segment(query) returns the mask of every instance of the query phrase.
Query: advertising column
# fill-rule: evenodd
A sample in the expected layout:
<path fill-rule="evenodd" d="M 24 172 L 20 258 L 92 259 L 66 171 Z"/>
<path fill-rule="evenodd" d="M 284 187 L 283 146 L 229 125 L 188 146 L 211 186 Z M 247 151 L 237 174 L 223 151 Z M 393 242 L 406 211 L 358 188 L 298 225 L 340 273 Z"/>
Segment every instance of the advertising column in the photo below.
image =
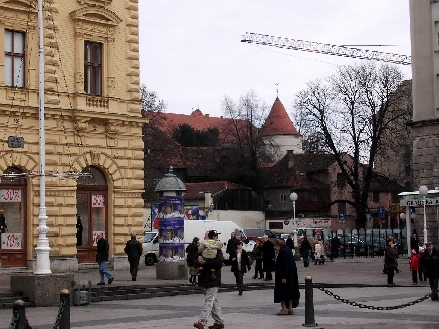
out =
<path fill-rule="evenodd" d="M 168 197 L 166 198 L 161 198 L 159 205 L 159 226 L 158 230 L 159 234 L 159 261 L 185 261 L 184 248 L 184 217 L 183 198 L 175 197 Z"/>

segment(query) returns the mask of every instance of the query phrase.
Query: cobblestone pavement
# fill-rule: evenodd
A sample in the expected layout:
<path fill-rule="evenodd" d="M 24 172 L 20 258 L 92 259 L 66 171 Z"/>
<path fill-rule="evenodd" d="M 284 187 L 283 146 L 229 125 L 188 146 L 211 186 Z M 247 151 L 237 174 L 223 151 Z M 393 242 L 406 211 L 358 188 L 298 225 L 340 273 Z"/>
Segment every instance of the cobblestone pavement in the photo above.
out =
<path fill-rule="evenodd" d="M 244 291 L 243 296 L 238 296 L 236 292 L 226 292 L 218 294 L 222 306 L 226 328 L 302 328 L 304 324 L 312 324 L 314 328 L 341 329 L 355 328 L 406 329 L 413 328 L 422 329 L 439 328 L 439 302 L 433 302 L 429 299 L 416 304 L 392 310 L 381 310 L 362 308 L 341 302 L 316 288 L 312 292 L 313 297 L 307 296 L 308 318 L 305 317 L 305 292 L 302 287 L 300 304 L 293 316 L 276 316 L 279 305 L 273 303 L 273 290 Z M 383 258 L 355 259 L 341 259 L 321 265 L 312 265 L 306 269 L 298 261 L 299 282 L 303 285 L 306 276 L 311 276 L 314 283 L 330 284 L 327 289 L 341 298 L 357 304 L 374 307 L 385 307 L 409 304 L 429 293 L 429 288 L 427 284 L 412 285 L 407 259 L 400 258 L 399 262 L 401 271 L 395 278 L 396 286 L 386 286 L 386 276 L 382 274 Z M 128 300 L 101 302 L 82 306 L 72 306 L 70 310 L 71 328 L 112 328 L 116 329 L 145 328 L 192 328 L 202 306 L 204 297 L 200 294 L 181 295 L 139 300 Z M 32 307 L 26 309 L 26 315 L 32 328 L 42 329 L 52 328 L 58 313 L 58 307 Z M 155 267 L 142 267 L 137 282 L 131 282 L 128 271 L 113 271 L 115 278 L 113 285 L 128 285 L 137 284 L 166 285 L 169 281 L 155 279 Z M 95 267 L 75 273 L 75 280 L 91 280 L 95 285 L 99 276 Z M 3 323 L 0 328 L 7 328 L 12 318 L 12 309 L 1 309 L 0 314 Z M 233 283 L 234 278 L 229 267 L 223 267 L 223 283 Z M 253 271 L 245 275 L 244 283 L 259 281 L 251 278 Z M 6 288 L 7 273 L 1 273 L 0 284 Z M 187 280 L 173 280 L 171 284 L 188 284 Z M 314 308 L 314 319 L 308 315 Z"/>

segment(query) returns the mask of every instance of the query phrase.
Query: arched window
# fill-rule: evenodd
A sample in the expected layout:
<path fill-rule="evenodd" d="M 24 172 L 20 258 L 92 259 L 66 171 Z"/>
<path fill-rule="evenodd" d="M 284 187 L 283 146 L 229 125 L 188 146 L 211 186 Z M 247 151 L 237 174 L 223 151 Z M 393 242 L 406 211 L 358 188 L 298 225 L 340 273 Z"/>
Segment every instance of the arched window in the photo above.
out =
<path fill-rule="evenodd" d="M 0 224 L 1 242 L 0 255 L 2 262 L 2 267 L 8 267 L 27 266 L 26 247 L 26 229 L 27 225 L 26 216 L 26 178 L 19 169 L 11 167 L 5 170 L 1 178 L 0 187 Z"/>
<path fill-rule="evenodd" d="M 77 246 L 78 252 L 77 257 L 79 262 L 95 262 L 96 233 L 102 233 L 105 238 L 107 235 L 107 214 L 108 204 L 107 193 L 108 189 L 105 176 L 99 168 L 92 166 L 88 166 L 81 172 L 91 174 L 89 177 L 82 177 L 78 179 L 77 188 Z"/>

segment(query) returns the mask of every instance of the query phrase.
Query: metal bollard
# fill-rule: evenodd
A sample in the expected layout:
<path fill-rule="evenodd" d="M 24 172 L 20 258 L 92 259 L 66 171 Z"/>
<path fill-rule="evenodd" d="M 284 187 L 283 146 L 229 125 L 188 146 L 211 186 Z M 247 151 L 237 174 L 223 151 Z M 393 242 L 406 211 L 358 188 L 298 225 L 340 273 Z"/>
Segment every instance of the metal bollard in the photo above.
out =
<path fill-rule="evenodd" d="M 58 314 L 55 322 L 53 328 L 56 329 L 70 329 L 70 294 L 69 290 L 65 289 L 63 289 L 60 293 L 60 306 Z"/>
<path fill-rule="evenodd" d="M 14 302 L 13 307 L 13 315 L 12 320 L 10 324 L 9 329 L 23 329 L 30 328 L 32 327 L 28 326 L 26 317 L 25 312 L 25 305 L 23 301 L 22 300 L 18 300 Z"/>
<path fill-rule="evenodd" d="M 313 294 L 312 276 L 306 276 L 305 279 L 305 324 L 302 325 L 305 327 L 314 327 L 318 325 L 315 321 L 314 316 Z"/>

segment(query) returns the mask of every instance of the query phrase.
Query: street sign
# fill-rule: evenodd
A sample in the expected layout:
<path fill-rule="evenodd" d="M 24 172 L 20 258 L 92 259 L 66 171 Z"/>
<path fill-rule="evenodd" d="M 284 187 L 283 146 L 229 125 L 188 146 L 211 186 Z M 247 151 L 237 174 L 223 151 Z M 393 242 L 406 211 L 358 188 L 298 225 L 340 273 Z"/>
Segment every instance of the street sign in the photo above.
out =
<path fill-rule="evenodd" d="M 345 222 L 345 213 L 339 213 L 338 216 L 339 222 Z"/>
<path fill-rule="evenodd" d="M 24 139 L 23 137 L 9 136 L 8 139 L 8 147 L 11 148 L 24 148 Z"/>

